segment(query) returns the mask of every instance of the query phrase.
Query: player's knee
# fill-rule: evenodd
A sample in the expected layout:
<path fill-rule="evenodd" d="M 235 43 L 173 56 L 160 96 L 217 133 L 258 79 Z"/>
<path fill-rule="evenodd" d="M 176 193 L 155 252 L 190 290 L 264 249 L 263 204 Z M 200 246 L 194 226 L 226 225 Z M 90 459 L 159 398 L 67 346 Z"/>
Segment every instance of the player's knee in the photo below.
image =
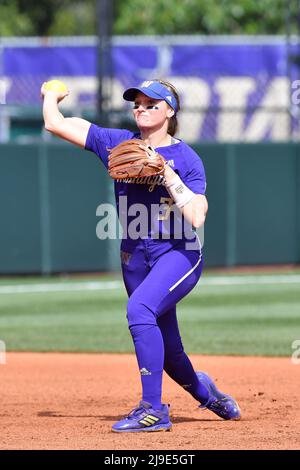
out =
<path fill-rule="evenodd" d="M 127 319 L 129 327 L 134 325 L 141 324 L 157 324 L 156 317 L 155 313 L 151 307 L 141 301 L 137 299 L 132 295 L 129 299 L 127 305 Z"/>
<path fill-rule="evenodd" d="M 181 342 L 177 344 L 172 346 L 166 345 L 166 341 L 165 344 L 165 356 L 164 358 L 165 366 L 173 368 L 175 366 L 176 368 L 181 361 L 182 361 L 182 357 L 185 355 L 183 346 Z"/>

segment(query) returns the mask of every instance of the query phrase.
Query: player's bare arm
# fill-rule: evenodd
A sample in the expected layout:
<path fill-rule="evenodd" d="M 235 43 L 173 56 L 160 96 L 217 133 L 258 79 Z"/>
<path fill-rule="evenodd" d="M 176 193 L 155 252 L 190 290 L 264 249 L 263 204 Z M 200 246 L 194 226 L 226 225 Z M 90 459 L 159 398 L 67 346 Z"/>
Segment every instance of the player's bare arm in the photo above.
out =
<path fill-rule="evenodd" d="M 179 206 L 179 208 L 186 220 L 190 223 L 196 228 L 200 227 L 204 224 L 206 216 L 208 209 L 208 203 L 205 195 L 199 194 L 194 194 L 189 202 L 188 202 L 182 207 Z M 164 174 L 167 186 L 177 175 L 168 165 L 166 165 Z"/>
<path fill-rule="evenodd" d="M 58 108 L 58 103 L 64 99 L 69 94 L 68 91 L 54 91 L 45 89 L 45 84 L 43 84 L 41 90 L 41 95 L 43 99 L 43 113 L 45 129 L 57 136 L 81 147 L 85 146 L 87 136 L 91 123 L 88 121 L 81 118 L 74 117 L 70 118 L 65 118 Z"/>

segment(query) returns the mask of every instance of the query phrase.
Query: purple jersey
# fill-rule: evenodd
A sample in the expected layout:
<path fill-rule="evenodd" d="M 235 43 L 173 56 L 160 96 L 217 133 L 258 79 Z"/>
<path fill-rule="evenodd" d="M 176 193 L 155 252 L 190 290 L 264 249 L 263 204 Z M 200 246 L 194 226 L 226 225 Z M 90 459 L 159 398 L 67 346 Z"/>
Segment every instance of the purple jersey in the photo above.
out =
<path fill-rule="evenodd" d="M 164 176 L 159 175 L 147 177 L 115 180 L 115 194 L 118 213 L 123 230 L 123 239 L 136 239 L 136 233 L 139 232 L 139 238 L 185 239 L 192 240 L 194 237 L 191 225 L 184 219 L 174 204 L 164 184 Z M 177 173 L 188 188 L 196 194 L 205 194 L 206 184 L 205 172 L 201 159 L 186 143 L 180 141 L 171 145 L 155 148 L 167 161 L 170 167 Z M 96 153 L 107 169 L 109 150 L 123 141 L 134 138 L 140 138 L 140 134 L 126 130 L 102 128 L 92 124 L 88 133 L 85 148 Z"/>

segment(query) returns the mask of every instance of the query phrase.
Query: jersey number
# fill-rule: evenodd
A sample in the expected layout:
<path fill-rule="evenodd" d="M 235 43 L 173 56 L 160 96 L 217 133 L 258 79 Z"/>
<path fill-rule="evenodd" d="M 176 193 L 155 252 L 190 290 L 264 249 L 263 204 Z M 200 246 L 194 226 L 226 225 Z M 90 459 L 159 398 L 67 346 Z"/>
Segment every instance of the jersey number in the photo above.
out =
<path fill-rule="evenodd" d="M 173 200 L 172 198 L 162 197 L 160 199 L 160 205 L 164 205 L 160 210 L 158 216 L 158 220 L 162 220 L 160 221 L 166 220 L 169 218 L 170 214 L 172 208 Z"/>

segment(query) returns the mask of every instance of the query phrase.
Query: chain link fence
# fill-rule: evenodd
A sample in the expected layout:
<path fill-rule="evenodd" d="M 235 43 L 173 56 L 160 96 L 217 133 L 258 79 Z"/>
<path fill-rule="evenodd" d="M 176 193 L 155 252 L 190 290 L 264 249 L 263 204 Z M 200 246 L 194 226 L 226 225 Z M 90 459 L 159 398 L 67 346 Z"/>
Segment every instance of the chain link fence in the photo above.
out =
<path fill-rule="evenodd" d="M 107 125 L 114 127 L 135 127 L 131 115 L 131 105 L 123 100 L 122 96 L 124 88 L 135 85 L 146 79 L 163 78 L 173 83 L 181 96 L 181 111 L 179 115 L 179 136 L 190 142 L 204 141 L 213 142 L 234 142 L 239 141 L 252 142 L 268 140 L 276 141 L 299 140 L 299 106 L 292 103 L 290 77 L 287 72 L 287 55 L 284 37 L 239 38 L 213 37 L 165 37 L 161 38 L 155 37 L 114 37 L 112 41 L 112 75 L 104 78 L 105 88 L 103 107 L 106 113 Z M 44 81 L 55 78 L 65 81 L 71 93 L 60 107 L 66 115 L 80 116 L 96 122 L 98 116 L 97 39 L 93 37 L 50 38 L 0 39 L 0 140 L 41 138 L 41 113 L 40 86 Z"/>

